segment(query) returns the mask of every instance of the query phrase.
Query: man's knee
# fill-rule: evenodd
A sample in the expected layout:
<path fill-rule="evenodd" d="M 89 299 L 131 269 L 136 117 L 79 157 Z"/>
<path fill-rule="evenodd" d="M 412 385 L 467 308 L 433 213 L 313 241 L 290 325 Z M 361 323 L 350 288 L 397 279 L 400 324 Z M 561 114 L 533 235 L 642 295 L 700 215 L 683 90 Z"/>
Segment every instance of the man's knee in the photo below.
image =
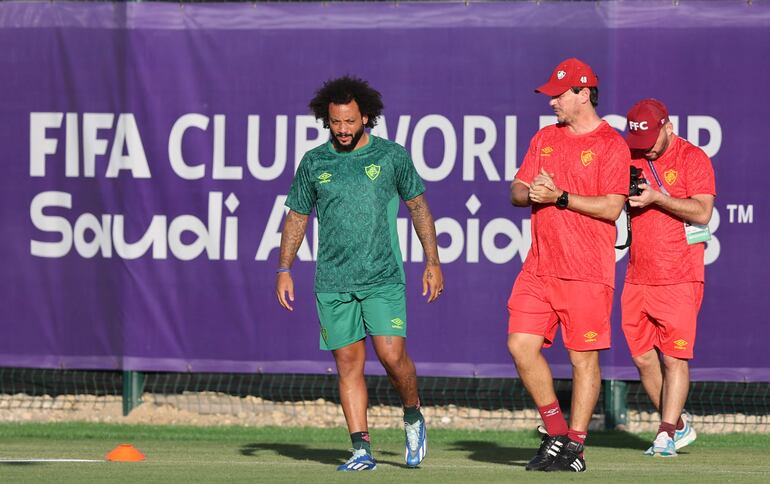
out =
<path fill-rule="evenodd" d="M 338 371 L 338 372 L 341 377 L 345 377 L 349 375 L 359 373 L 363 374 L 363 372 L 365 361 L 365 353 L 358 348 L 351 346 L 350 346 L 336 350 L 333 353 Z"/>
<path fill-rule="evenodd" d="M 569 353 L 570 359 L 573 369 L 578 370 L 597 370 L 599 367 L 599 358 L 598 351 L 578 351 L 570 350 Z"/>
<path fill-rule="evenodd" d="M 663 354 L 663 364 L 665 365 L 666 371 L 686 370 L 689 366 L 689 360 L 675 357 Z"/>
<path fill-rule="evenodd" d="M 534 357 L 539 353 L 543 343 L 542 337 L 536 335 L 521 333 L 513 333 L 508 336 L 507 344 L 509 352 L 513 358 L 518 363 Z"/>
<path fill-rule="evenodd" d="M 376 336 L 373 340 L 375 351 L 380 362 L 388 373 L 398 372 L 405 365 L 410 361 L 406 351 L 405 341 L 402 337 L 388 336 Z"/>
<path fill-rule="evenodd" d="M 388 373 L 398 372 L 407 362 L 408 358 L 405 352 L 398 352 L 393 351 L 389 352 L 384 352 L 378 355 L 381 363 Z"/>
<path fill-rule="evenodd" d="M 635 365 L 640 371 L 643 371 L 657 368 L 660 365 L 659 358 L 657 351 L 654 349 L 640 355 L 634 356 L 632 358 Z"/>

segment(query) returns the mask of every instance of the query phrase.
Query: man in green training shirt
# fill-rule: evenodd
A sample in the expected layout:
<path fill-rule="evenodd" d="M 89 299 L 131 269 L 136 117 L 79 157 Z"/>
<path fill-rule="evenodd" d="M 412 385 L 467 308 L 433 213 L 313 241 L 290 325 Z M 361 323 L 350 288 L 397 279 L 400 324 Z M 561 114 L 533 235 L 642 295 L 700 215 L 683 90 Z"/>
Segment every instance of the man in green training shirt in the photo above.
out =
<path fill-rule="evenodd" d="M 309 214 L 315 208 L 319 224 L 319 245 L 314 289 L 320 324 L 320 348 L 332 351 L 338 371 L 341 402 L 353 446 L 353 457 L 336 469 L 340 471 L 375 470 L 376 463 L 371 451 L 367 420 L 368 395 L 364 378 L 365 338 L 371 336 L 374 348 L 404 406 L 405 437 L 405 462 L 408 467 L 417 467 L 426 456 L 427 444 L 425 422 L 419 408 L 415 366 L 405 348 L 406 326 L 405 278 L 395 221 L 401 200 L 405 201 L 426 257 L 426 267 L 423 274 L 423 294 L 430 303 L 441 295 L 444 285 L 438 255 L 434 222 L 423 193 L 425 188 L 406 150 L 396 143 L 368 134 L 364 129 L 374 127 L 383 109 L 382 96 L 365 81 L 347 76 L 325 82 L 310 103 L 310 108 L 331 132 L 329 142 L 306 153 L 299 166 L 286 201 L 289 210 L 283 228 L 275 294 L 283 308 L 293 311 L 294 285 L 290 268 L 305 235 Z"/>

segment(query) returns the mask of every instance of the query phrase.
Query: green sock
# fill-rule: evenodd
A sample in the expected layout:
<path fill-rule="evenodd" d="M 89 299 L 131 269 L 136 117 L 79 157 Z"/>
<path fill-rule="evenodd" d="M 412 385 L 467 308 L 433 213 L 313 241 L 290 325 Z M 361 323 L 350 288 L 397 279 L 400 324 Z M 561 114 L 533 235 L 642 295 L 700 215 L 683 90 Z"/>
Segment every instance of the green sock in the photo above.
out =
<path fill-rule="evenodd" d="M 362 449 L 366 449 L 367 453 L 371 454 L 370 436 L 368 432 L 356 432 L 350 434 L 353 449 L 355 450 Z"/>
<path fill-rule="evenodd" d="M 424 419 L 420 411 L 420 407 L 419 402 L 416 406 L 412 407 L 404 407 L 404 421 L 410 425 L 416 423 L 416 422 Z"/>

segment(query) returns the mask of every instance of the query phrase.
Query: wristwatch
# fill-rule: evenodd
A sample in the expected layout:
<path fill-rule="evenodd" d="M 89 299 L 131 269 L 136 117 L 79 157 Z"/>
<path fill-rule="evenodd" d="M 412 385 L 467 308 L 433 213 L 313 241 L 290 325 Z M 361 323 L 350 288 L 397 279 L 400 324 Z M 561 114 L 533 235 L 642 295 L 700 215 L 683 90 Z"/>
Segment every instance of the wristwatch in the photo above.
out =
<path fill-rule="evenodd" d="M 568 192 L 564 191 L 562 193 L 557 199 L 555 203 L 556 207 L 563 209 L 567 208 L 569 201 L 569 196 Z"/>

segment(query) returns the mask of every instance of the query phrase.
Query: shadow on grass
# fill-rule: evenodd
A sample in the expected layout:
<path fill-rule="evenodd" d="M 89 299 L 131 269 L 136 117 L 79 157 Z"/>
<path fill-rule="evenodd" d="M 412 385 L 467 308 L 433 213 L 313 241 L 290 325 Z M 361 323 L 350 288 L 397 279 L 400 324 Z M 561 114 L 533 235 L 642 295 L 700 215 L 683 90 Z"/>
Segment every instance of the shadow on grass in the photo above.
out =
<path fill-rule="evenodd" d="M 469 459 L 476 461 L 495 464 L 518 466 L 523 466 L 536 454 L 540 441 L 533 439 L 532 447 L 518 447 L 502 445 L 498 442 L 477 440 L 462 440 L 453 442 L 448 450 L 453 451 L 467 452 Z M 590 432 L 587 443 L 589 447 L 598 447 L 626 449 L 637 449 L 641 451 L 649 447 L 650 442 L 630 433 L 617 431 Z M 539 434 L 532 433 L 534 438 L 539 439 Z"/>
<path fill-rule="evenodd" d="M 642 438 L 638 435 L 622 431 L 598 431 L 594 432 L 590 432 L 588 437 L 587 446 L 592 447 L 602 447 L 624 449 L 638 449 L 644 451 L 650 446 L 651 441 Z"/>
<path fill-rule="evenodd" d="M 533 456 L 537 449 L 533 448 L 507 447 L 494 442 L 486 441 L 480 441 L 465 440 L 454 442 L 449 449 L 451 451 L 469 452 L 468 458 L 475 461 L 495 464 L 519 466 L 524 466 Z"/>
<path fill-rule="evenodd" d="M 331 465 L 338 465 L 345 462 L 345 454 L 339 450 L 333 449 L 327 449 L 311 448 L 301 444 L 273 443 L 253 443 L 243 445 L 240 450 L 240 454 L 249 457 L 258 457 L 259 452 L 266 451 L 273 452 L 283 456 L 297 460 L 308 460 Z"/>
<path fill-rule="evenodd" d="M 258 457 L 258 454 L 263 451 L 269 451 L 288 458 L 301 461 L 313 461 L 323 464 L 336 466 L 345 462 L 351 456 L 347 451 L 339 449 L 325 449 L 309 447 L 303 444 L 269 443 L 253 443 L 243 445 L 240 449 L 240 454 L 249 457 Z M 384 460 L 380 457 L 384 455 L 391 456 L 397 455 L 395 452 L 384 451 L 374 453 L 378 465 L 389 465 L 399 467 L 406 467 L 404 463 L 390 460 Z"/>

